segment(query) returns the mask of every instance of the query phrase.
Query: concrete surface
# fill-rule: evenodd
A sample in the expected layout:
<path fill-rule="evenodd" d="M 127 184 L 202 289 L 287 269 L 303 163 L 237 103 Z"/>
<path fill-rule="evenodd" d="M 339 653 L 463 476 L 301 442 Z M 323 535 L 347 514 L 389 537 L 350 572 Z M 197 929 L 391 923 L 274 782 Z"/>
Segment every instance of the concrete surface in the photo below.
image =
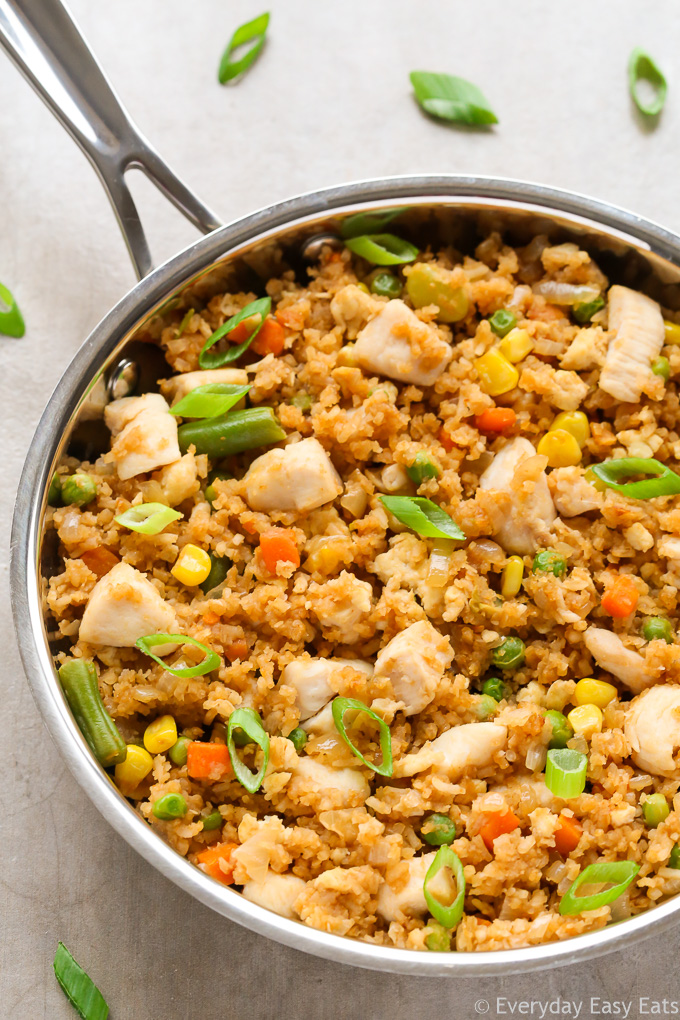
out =
<path fill-rule="evenodd" d="M 680 23 L 673 0 L 642 4 L 633 0 L 560 0 L 480 0 L 466 5 L 438 0 L 315 3 L 311 0 L 273 0 L 269 41 L 259 63 L 236 88 L 220 88 L 214 78 L 221 49 L 234 27 L 261 11 L 253 1 L 122 0 L 106 5 L 73 0 L 74 13 L 135 119 L 169 161 L 226 220 L 295 193 L 350 179 L 408 172 L 443 171 L 517 176 L 580 191 L 626 206 L 680 231 L 678 196 L 680 82 L 676 73 Z M 585 966 L 498 980 L 424 981 L 352 970 L 289 951 L 230 924 L 180 893 L 132 852 L 99 815 L 66 770 L 41 724 L 23 679 L 10 622 L 5 537 L 2 543 L 2 805 L 3 861 L 0 873 L 0 1016 L 19 1020 L 75 1016 L 52 978 L 51 961 L 58 938 L 65 941 L 107 994 L 113 1020 L 211 1020 L 218 1017 L 403 1018 L 419 1015 L 463 1019 L 488 1003 L 490 1016 L 530 1014 L 522 1002 L 541 1003 L 548 1013 L 583 1016 L 616 1015 L 641 1016 L 672 1011 L 670 1003 L 654 1009 L 651 1000 L 680 999 L 677 965 L 680 930 Z M 124 246 L 98 180 L 74 145 L 4 57 L 0 54 L 0 280 L 12 287 L 25 314 L 29 332 L 21 342 L 0 337 L 0 380 L 6 460 L 0 492 L 0 520 L 6 537 L 21 463 L 45 401 L 79 342 L 134 281 Z M 483 134 L 457 130 L 423 117 L 410 96 L 408 71 L 420 68 L 458 73 L 480 84 L 500 118 L 500 126 Z M 637 44 L 649 50 L 669 74 L 670 94 L 659 124 L 651 131 L 633 110 L 626 88 L 626 58 Z M 156 256 L 165 258 L 192 239 L 194 231 L 145 184 L 137 190 Z"/>

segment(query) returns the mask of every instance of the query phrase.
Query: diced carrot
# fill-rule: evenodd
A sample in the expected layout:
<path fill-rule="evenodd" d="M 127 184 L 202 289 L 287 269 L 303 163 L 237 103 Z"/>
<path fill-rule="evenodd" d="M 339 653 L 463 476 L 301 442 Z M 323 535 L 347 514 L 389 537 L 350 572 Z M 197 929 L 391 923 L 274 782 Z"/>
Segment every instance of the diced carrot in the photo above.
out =
<path fill-rule="evenodd" d="M 103 576 L 111 570 L 114 566 L 120 562 L 120 558 L 104 546 L 99 546 L 83 553 L 81 558 L 88 568 L 99 577 Z"/>
<path fill-rule="evenodd" d="M 231 662 L 247 658 L 248 654 L 248 643 L 244 640 L 238 640 L 226 646 L 225 653 L 227 657 Z"/>
<path fill-rule="evenodd" d="M 209 611 L 203 614 L 203 622 L 208 626 L 214 626 L 219 620 L 219 615 L 212 611 Z"/>
<path fill-rule="evenodd" d="M 511 429 L 516 423 L 516 415 L 515 411 L 509 408 L 493 407 L 485 410 L 480 414 L 475 416 L 475 422 L 476 426 L 481 432 L 496 433 L 504 433 Z"/>
<path fill-rule="evenodd" d="M 228 341 L 235 344 L 240 344 L 246 341 L 256 327 L 256 323 L 250 319 L 246 319 L 234 327 L 227 335 Z"/>
<path fill-rule="evenodd" d="M 304 327 L 306 316 L 306 309 L 297 305 L 293 305 L 276 311 L 276 318 L 281 325 L 287 327 L 292 330 L 299 331 Z"/>
<path fill-rule="evenodd" d="M 206 874 L 228 885 L 232 883 L 235 865 L 232 859 L 232 853 L 239 845 L 230 841 L 214 845 L 197 855 L 197 860 Z"/>
<path fill-rule="evenodd" d="M 493 848 L 494 840 L 503 834 L 510 832 L 519 827 L 520 821 L 511 810 L 505 813 L 495 812 L 487 815 L 486 820 L 479 830 L 479 832 L 488 850 L 493 853 Z"/>
<path fill-rule="evenodd" d="M 245 532 L 251 535 L 256 534 L 257 529 L 253 523 L 249 521 L 245 521 L 241 520 L 241 526 Z"/>
<path fill-rule="evenodd" d="M 564 311 L 560 307 L 550 304 L 536 301 L 530 306 L 525 316 L 530 320 L 549 322 L 558 320 L 565 317 Z"/>
<path fill-rule="evenodd" d="M 283 352 L 285 341 L 285 331 L 282 325 L 274 317 L 267 317 L 264 322 L 252 345 L 252 350 L 256 353 L 262 356 L 269 354 L 279 355 Z"/>
<path fill-rule="evenodd" d="M 631 614 L 636 608 L 639 598 L 639 594 L 634 582 L 629 575 L 624 574 L 618 576 L 602 596 L 601 605 L 605 612 L 616 618 L 624 618 Z"/>
<path fill-rule="evenodd" d="M 555 832 L 554 836 L 556 849 L 564 857 L 568 856 L 570 852 L 574 850 L 579 842 L 583 829 L 580 823 L 576 818 L 566 815 L 560 815 L 560 826 Z"/>
<path fill-rule="evenodd" d="M 447 452 L 449 452 L 454 448 L 454 444 L 446 431 L 443 425 L 438 432 L 438 438 L 440 442 Z"/>
<path fill-rule="evenodd" d="M 223 744 L 193 741 L 187 747 L 187 770 L 190 777 L 201 780 L 218 781 L 231 771 L 231 764 L 227 746 Z"/>
<path fill-rule="evenodd" d="M 261 556 L 266 567 L 270 573 L 275 574 L 279 562 L 291 562 L 297 568 L 300 564 L 300 558 L 293 531 L 280 528 L 273 528 L 261 533 L 259 547 Z"/>

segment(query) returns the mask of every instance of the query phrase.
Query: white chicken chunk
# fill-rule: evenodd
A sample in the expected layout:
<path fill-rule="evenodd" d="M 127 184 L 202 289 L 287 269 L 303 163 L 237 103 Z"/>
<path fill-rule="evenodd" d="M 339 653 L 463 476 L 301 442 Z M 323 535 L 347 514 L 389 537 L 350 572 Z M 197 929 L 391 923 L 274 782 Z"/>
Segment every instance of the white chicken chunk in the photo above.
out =
<path fill-rule="evenodd" d="M 600 388 L 620 401 L 638 402 L 646 385 L 654 378 L 649 365 L 659 354 L 664 341 L 664 324 L 659 304 L 641 293 L 619 285 L 615 285 L 610 288 L 608 296 L 608 324 L 613 336 L 609 343 L 599 382 Z"/>
<path fill-rule="evenodd" d="M 365 369 L 401 382 L 408 382 L 420 385 L 432 385 L 445 369 L 452 356 L 452 346 L 441 339 L 435 329 L 419 320 L 413 311 L 401 300 L 395 299 L 389 301 L 359 334 L 354 347 L 354 354 L 360 366 Z"/>
<path fill-rule="evenodd" d="M 171 398 L 172 405 L 177 403 L 190 392 L 200 386 L 215 384 L 247 385 L 248 377 L 245 369 L 233 368 L 220 368 L 208 370 L 202 370 L 181 374 L 161 382 L 161 391 L 163 395 Z"/>
<path fill-rule="evenodd" d="M 655 683 L 656 676 L 647 665 L 645 659 L 637 652 L 626 647 L 618 635 L 605 629 L 591 626 L 584 633 L 584 643 L 600 667 L 613 675 L 636 694 Z"/>
<path fill-rule="evenodd" d="M 346 644 L 355 644 L 368 636 L 370 629 L 368 619 L 372 609 L 373 590 L 371 584 L 358 578 L 344 569 L 338 577 L 333 578 L 322 584 L 313 583 L 308 590 L 308 605 L 316 617 L 324 635 L 329 641 L 336 641 Z"/>
<path fill-rule="evenodd" d="M 511 503 L 496 533 L 498 540 L 506 551 L 522 555 L 532 554 L 549 542 L 551 527 L 556 519 L 556 513 L 545 473 L 545 458 L 537 456 L 533 445 L 524 437 L 517 437 L 508 442 L 494 457 L 493 461 L 480 477 L 480 489 L 505 493 L 511 497 Z"/>
<path fill-rule="evenodd" d="M 333 500 L 343 492 L 342 481 L 325 450 L 316 438 L 308 438 L 283 448 L 273 449 L 259 457 L 253 462 L 243 480 L 246 501 L 251 508 L 257 511 L 291 511 L 306 513 Z"/>
<path fill-rule="evenodd" d="M 306 882 L 302 879 L 291 874 L 279 874 L 270 871 L 262 882 L 251 880 L 245 883 L 242 891 L 245 898 L 258 905 L 289 919 L 295 919 L 299 916 L 294 907 L 295 902 L 306 886 Z"/>
<path fill-rule="evenodd" d="M 404 703 L 404 713 L 408 716 L 422 711 L 433 699 L 445 671 L 453 661 L 453 653 L 448 639 L 442 635 L 427 621 L 420 621 L 411 625 L 392 639 L 380 652 L 376 660 L 374 674 L 376 678 L 386 678 L 390 680 L 397 700 Z"/>
<path fill-rule="evenodd" d="M 196 462 L 193 454 L 187 453 L 177 461 L 162 468 L 160 472 L 160 483 L 164 498 L 170 507 L 174 507 L 198 491 L 199 486 Z"/>
<path fill-rule="evenodd" d="M 160 394 L 148 393 L 143 396 L 122 398 L 109 403 L 105 410 L 105 421 L 113 436 L 111 455 L 116 464 L 119 478 L 124 480 L 156 469 L 180 459 L 181 455 L 178 443 L 178 428 L 176 418 L 170 414 L 168 404 Z"/>
<path fill-rule="evenodd" d="M 395 767 L 394 774 L 400 777 L 412 776 L 434 766 L 437 772 L 445 773 L 451 781 L 456 778 L 468 767 L 479 767 L 491 764 L 497 752 L 505 747 L 507 739 L 507 727 L 490 721 L 477 723 L 463 724 L 451 728 L 433 740 L 428 742 L 418 751 L 405 756 Z"/>
<path fill-rule="evenodd" d="M 284 667 L 281 674 L 280 683 L 294 688 L 296 692 L 296 702 L 299 712 L 300 721 L 303 722 L 315 715 L 333 698 L 335 693 L 330 684 L 330 675 L 337 670 L 348 666 L 372 676 L 373 668 L 371 664 L 362 660 L 309 658 L 295 660 Z"/>
<path fill-rule="evenodd" d="M 378 894 L 377 912 L 389 923 L 411 917 L 421 916 L 428 912 L 423 887 L 426 874 L 434 859 L 436 853 L 432 852 L 400 863 L 398 867 L 392 870 L 395 874 L 381 884 Z M 434 883 L 429 887 L 432 892 L 437 893 Z"/>
<path fill-rule="evenodd" d="M 125 562 L 117 564 L 97 582 L 90 595 L 80 626 L 79 639 L 96 646 L 133 647 L 139 638 L 154 633 L 174 633 L 177 628 L 175 613 L 172 607 L 166 603 L 152 583 L 140 572 Z M 177 646 L 165 645 L 155 650 L 158 655 L 168 654 Z"/>
<path fill-rule="evenodd" d="M 653 687 L 633 699 L 627 709 L 624 734 L 631 748 L 631 755 L 636 764 L 647 772 L 671 778 L 680 778 L 680 685 L 661 684 Z"/>
<path fill-rule="evenodd" d="M 585 477 L 581 468 L 578 465 L 553 469 L 548 477 L 548 482 L 555 506 L 559 514 L 564 517 L 570 517 L 596 510 L 601 509 L 604 501 L 603 494 L 596 489 Z"/>
<path fill-rule="evenodd" d="M 353 768 L 334 768 L 323 764 L 306 755 L 298 759 L 290 782 L 287 787 L 287 793 L 292 799 L 313 807 L 318 810 L 330 810 L 362 806 L 370 793 L 369 784 L 361 772 Z"/>

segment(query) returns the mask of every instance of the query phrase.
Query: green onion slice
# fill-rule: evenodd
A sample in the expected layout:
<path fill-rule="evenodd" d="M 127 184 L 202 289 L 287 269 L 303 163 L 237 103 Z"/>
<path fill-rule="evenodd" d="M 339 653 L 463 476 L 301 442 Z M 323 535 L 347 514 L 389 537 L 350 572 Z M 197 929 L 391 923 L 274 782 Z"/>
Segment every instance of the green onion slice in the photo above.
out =
<path fill-rule="evenodd" d="M 374 233 L 348 238 L 345 243 L 347 248 L 355 254 L 364 258 L 369 262 L 376 265 L 390 265 L 407 263 L 413 261 L 418 255 L 418 248 L 406 241 L 390 233 Z"/>
<path fill-rule="evenodd" d="M 199 366 L 204 369 L 214 369 L 237 360 L 248 348 L 259 332 L 271 308 L 271 298 L 267 297 L 258 299 L 250 303 L 221 326 L 208 338 L 199 355 Z M 256 315 L 260 316 L 259 323 L 247 339 L 241 344 L 227 348 L 223 351 L 215 353 L 208 353 L 210 349 L 221 339 L 232 331 L 242 322 Z"/>
<path fill-rule="evenodd" d="M 56 979 L 70 1002 L 82 1020 L 107 1020 L 109 1013 L 108 1006 L 101 993 L 92 980 L 78 964 L 64 944 L 59 941 L 53 964 Z"/>
<path fill-rule="evenodd" d="M 665 103 L 667 92 L 667 83 L 666 78 L 652 58 L 640 48 L 636 48 L 631 53 L 628 66 L 629 86 L 632 98 L 639 110 L 646 116 L 654 116 L 660 113 Z M 639 85 L 641 81 L 646 81 L 653 91 L 650 98 L 646 99 L 640 94 Z"/>
<path fill-rule="evenodd" d="M 588 756 L 581 752 L 567 748 L 550 749 L 547 754 L 545 777 L 546 786 L 556 796 L 566 799 L 578 796 L 585 790 L 588 761 Z"/>
<path fill-rule="evenodd" d="M 184 332 L 187 327 L 189 322 L 195 313 L 195 309 L 191 308 L 185 313 L 176 331 L 175 337 L 178 338 L 182 336 Z"/>
<path fill-rule="evenodd" d="M 237 77 L 249 68 L 254 62 L 263 48 L 270 15 L 267 11 L 261 15 L 237 28 L 233 34 L 221 58 L 218 71 L 218 81 L 223 84 Z M 234 50 L 252 41 L 256 40 L 253 45 L 239 60 L 233 60 L 232 55 Z"/>
<path fill-rule="evenodd" d="M 251 708 L 244 707 L 235 709 L 229 717 L 227 729 L 227 745 L 233 770 L 235 776 L 248 792 L 254 793 L 259 789 L 265 774 L 269 759 L 270 738 L 263 725 L 261 718 L 257 712 Z M 258 745 L 263 752 L 263 762 L 259 771 L 254 775 L 237 755 L 234 734 L 234 730 L 242 730 L 250 740 Z"/>
<path fill-rule="evenodd" d="M 413 71 L 409 76 L 414 89 L 416 100 L 425 112 L 437 118 L 473 126 L 487 125 L 497 123 L 498 119 L 491 109 L 487 100 L 478 87 L 466 80 L 452 75 L 422 71 Z"/>
<path fill-rule="evenodd" d="M 185 635 L 178 634 L 156 633 L 139 638 L 135 643 L 136 647 L 164 668 L 168 673 L 179 678 L 189 678 L 207 674 L 220 666 L 222 661 L 218 654 L 197 640 Z M 154 653 L 151 649 L 165 644 L 192 645 L 202 650 L 205 654 L 205 659 L 196 665 L 189 667 L 172 667 Z"/>
<path fill-rule="evenodd" d="M 559 913 L 563 915 L 575 915 L 590 910 L 595 910 L 616 900 L 627 888 L 641 869 L 634 861 L 624 860 L 612 862 L 597 862 L 586 867 L 573 883 L 559 903 Z M 614 883 L 610 888 L 596 894 L 580 897 L 575 894 L 583 884 L 597 884 L 599 883 Z"/>
<path fill-rule="evenodd" d="M 393 775 L 393 764 L 391 738 L 389 727 L 381 718 L 360 700 L 343 697 L 336 697 L 332 703 L 332 714 L 336 729 L 353 754 L 369 768 L 378 774 L 389 777 Z M 377 724 L 379 731 L 379 740 L 382 757 L 382 762 L 377 764 L 366 759 L 352 742 L 347 733 L 344 717 L 347 711 L 354 711 L 363 713 Z"/>
<path fill-rule="evenodd" d="M 133 506 L 114 518 L 117 523 L 133 531 L 147 535 L 156 535 L 162 532 L 167 525 L 176 520 L 182 518 L 182 514 L 164 504 L 152 502 L 154 503 L 144 503 Z"/>
<path fill-rule="evenodd" d="M 205 384 L 195 388 L 172 407 L 170 413 L 176 416 L 193 419 L 203 419 L 216 417 L 226 413 L 252 388 L 248 385 L 224 384 Z"/>
<path fill-rule="evenodd" d="M 665 465 L 653 458 L 641 458 L 629 457 L 609 460 L 599 464 L 593 464 L 590 469 L 596 477 L 608 487 L 631 498 L 644 499 L 680 493 L 680 476 Z M 652 477 L 637 481 L 622 483 L 621 479 L 637 475 L 651 475 Z"/>
<path fill-rule="evenodd" d="M 24 336 L 25 332 L 25 324 L 23 318 L 16 301 L 10 290 L 0 282 L 0 333 L 15 338 L 20 338 Z"/>
<path fill-rule="evenodd" d="M 387 225 L 407 211 L 409 207 L 398 207 L 392 209 L 354 214 L 343 221 L 340 231 L 343 238 L 353 238 L 361 235 L 381 233 Z"/>
<path fill-rule="evenodd" d="M 449 515 L 436 504 L 430 500 L 424 497 L 390 496 L 381 496 L 380 500 L 389 512 L 401 522 L 423 537 L 444 538 L 464 540 L 466 535 Z"/>
<path fill-rule="evenodd" d="M 457 854 L 448 845 L 443 845 L 437 852 L 433 861 L 426 874 L 423 886 L 423 891 L 428 908 L 432 916 L 445 927 L 451 929 L 456 927 L 463 915 L 466 883 L 462 864 Z M 456 896 L 452 903 L 447 906 L 441 903 L 429 890 L 429 884 L 443 867 L 448 867 L 452 871 L 456 884 Z"/>

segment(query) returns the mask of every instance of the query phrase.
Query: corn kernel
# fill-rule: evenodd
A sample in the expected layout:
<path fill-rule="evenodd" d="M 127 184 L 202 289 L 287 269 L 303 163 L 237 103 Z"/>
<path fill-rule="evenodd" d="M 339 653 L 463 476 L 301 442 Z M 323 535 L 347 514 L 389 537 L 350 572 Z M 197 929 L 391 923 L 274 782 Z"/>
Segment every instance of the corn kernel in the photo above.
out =
<path fill-rule="evenodd" d="M 680 344 L 680 325 L 676 323 L 666 320 L 664 320 L 665 342 L 667 344 Z"/>
<path fill-rule="evenodd" d="M 209 554 L 204 550 L 192 544 L 189 544 L 183 547 L 170 573 L 182 583 L 188 585 L 199 585 L 206 580 L 211 570 L 211 562 Z"/>
<path fill-rule="evenodd" d="M 578 706 L 568 713 L 567 719 L 575 734 L 583 737 L 588 740 L 592 735 L 601 731 L 603 723 L 603 715 L 601 710 L 596 704 L 586 704 Z"/>
<path fill-rule="evenodd" d="M 167 714 L 158 718 L 149 724 L 146 728 L 143 739 L 146 750 L 153 754 L 158 754 L 167 750 L 175 744 L 177 740 L 177 727 L 174 719 L 171 715 Z"/>
<path fill-rule="evenodd" d="M 587 468 L 584 474 L 584 476 L 588 483 L 594 487 L 597 491 L 602 492 L 606 491 L 608 487 L 594 472 L 591 468 Z"/>
<path fill-rule="evenodd" d="M 582 458 L 582 452 L 578 442 L 572 434 L 563 429 L 554 429 L 545 434 L 538 443 L 537 452 L 548 457 L 548 465 L 552 468 L 571 466 L 579 464 Z"/>
<path fill-rule="evenodd" d="M 534 345 L 528 332 L 526 329 L 516 327 L 509 332 L 500 342 L 498 346 L 499 350 L 507 360 L 514 364 L 523 360 L 533 349 Z"/>
<path fill-rule="evenodd" d="M 480 378 L 480 387 L 487 394 L 491 396 L 501 395 L 515 388 L 519 379 L 519 371 L 500 352 L 497 348 L 492 348 L 474 362 L 476 368 Z"/>
<path fill-rule="evenodd" d="M 573 698 L 574 703 L 578 706 L 593 705 L 602 710 L 612 701 L 617 697 L 618 692 L 616 687 L 609 683 L 591 678 L 583 678 L 576 685 Z"/>
<path fill-rule="evenodd" d="M 336 365 L 340 367 L 357 367 L 358 363 L 355 352 L 355 344 L 351 343 L 346 343 L 339 351 L 336 358 Z"/>
<path fill-rule="evenodd" d="M 361 282 L 357 283 L 357 287 L 365 293 L 370 295 L 370 291 L 368 287 L 365 283 Z"/>
<path fill-rule="evenodd" d="M 524 570 L 524 564 L 521 556 L 511 556 L 507 561 L 503 569 L 501 584 L 501 593 L 504 598 L 511 598 L 518 594 L 520 590 L 522 582 Z"/>
<path fill-rule="evenodd" d="M 335 535 L 327 536 L 312 537 L 308 545 L 309 554 L 305 563 L 305 568 L 311 572 L 317 571 L 323 574 L 331 574 L 338 570 L 343 564 L 348 565 L 351 561 L 351 547 L 345 535 Z"/>
<path fill-rule="evenodd" d="M 153 765 L 153 759 L 146 749 L 135 744 L 127 744 L 127 755 L 125 761 L 115 766 L 114 774 L 116 783 L 123 793 L 129 793 L 136 789 L 145 777 L 151 772 Z"/>
<path fill-rule="evenodd" d="M 591 435 L 589 421 L 585 413 L 580 411 L 564 411 L 557 415 L 548 431 L 563 430 L 569 433 L 575 438 L 582 449 Z"/>

